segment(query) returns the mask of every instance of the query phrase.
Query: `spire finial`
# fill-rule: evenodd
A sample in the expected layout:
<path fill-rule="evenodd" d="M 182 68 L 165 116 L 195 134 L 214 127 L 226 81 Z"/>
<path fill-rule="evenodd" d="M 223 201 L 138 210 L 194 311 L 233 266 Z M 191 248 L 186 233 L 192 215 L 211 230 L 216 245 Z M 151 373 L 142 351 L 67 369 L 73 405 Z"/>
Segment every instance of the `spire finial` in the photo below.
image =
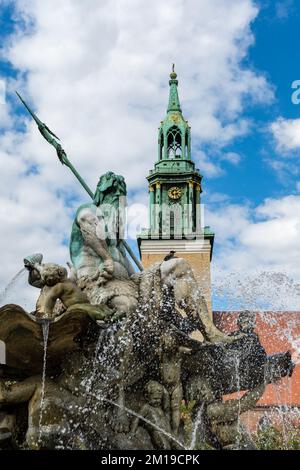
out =
<path fill-rule="evenodd" d="M 169 100 L 167 112 L 172 111 L 181 111 L 177 88 L 178 84 L 177 75 L 175 71 L 175 65 L 173 62 L 172 67 L 172 71 L 170 74 L 170 78 L 169 83 L 170 87 Z"/>
<path fill-rule="evenodd" d="M 173 62 L 172 67 L 172 72 L 170 73 L 170 77 L 172 80 L 177 78 L 177 75 L 174 69 L 175 69 L 175 65 Z"/>

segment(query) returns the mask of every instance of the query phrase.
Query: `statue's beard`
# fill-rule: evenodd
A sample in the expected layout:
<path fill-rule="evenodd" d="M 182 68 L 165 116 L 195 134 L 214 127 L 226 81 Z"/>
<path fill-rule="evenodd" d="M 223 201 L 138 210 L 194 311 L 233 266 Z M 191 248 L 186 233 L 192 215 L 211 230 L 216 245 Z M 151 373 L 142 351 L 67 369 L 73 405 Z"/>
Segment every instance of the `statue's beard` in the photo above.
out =
<path fill-rule="evenodd" d="M 126 196 L 122 195 L 120 196 L 116 196 L 112 198 L 110 195 L 109 199 L 108 201 L 105 197 L 103 200 L 101 204 L 109 204 L 113 206 L 115 210 L 120 210 L 118 209 L 124 205 L 122 204 L 120 204 L 120 198 L 124 198 Z"/>

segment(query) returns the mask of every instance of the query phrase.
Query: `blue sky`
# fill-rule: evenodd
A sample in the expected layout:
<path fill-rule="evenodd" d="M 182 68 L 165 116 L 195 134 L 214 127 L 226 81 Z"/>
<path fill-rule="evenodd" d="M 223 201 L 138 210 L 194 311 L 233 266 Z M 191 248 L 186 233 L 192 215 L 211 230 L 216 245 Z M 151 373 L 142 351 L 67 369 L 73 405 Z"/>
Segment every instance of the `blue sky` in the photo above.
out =
<path fill-rule="evenodd" d="M 192 126 L 193 156 L 204 178 L 205 221 L 216 233 L 213 268 L 213 283 L 222 290 L 225 279 L 241 272 L 256 277 L 261 272 L 284 273 L 286 282 L 297 292 L 300 274 L 296 260 L 300 252 L 300 186 L 299 163 L 300 139 L 300 106 L 292 103 L 292 82 L 300 78 L 300 64 L 297 53 L 300 11 L 296 1 L 206 0 L 178 0 L 153 3 L 151 12 L 146 1 L 119 2 L 117 6 L 108 0 L 91 8 L 89 1 L 75 2 L 65 0 L 62 8 L 59 1 L 0 1 L 0 79 L 6 83 L 6 104 L 0 107 L 0 165 L 2 177 L 1 210 L 6 222 L 1 238 L 9 273 L 13 275 L 24 255 L 34 251 L 43 251 L 51 261 L 65 262 L 72 215 L 78 204 L 85 201 L 85 196 L 66 168 L 59 166 L 54 154 L 41 139 L 14 96 L 14 89 L 20 90 L 41 117 L 61 137 L 70 157 L 91 186 L 96 184 L 99 174 L 111 169 L 125 175 L 132 204 L 147 203 L 146 175 L 156 159 L 157 128 L 166 111 L 168 96 L 168 75 L 171 63 L 175 61 L 179 82 L 179 92 L 184 115 Z M 224 301 L 214 294 L 215 308 L 221 308 Z M 5 285 L 4 275 L 0 282 Z"/>
<path fill-rule="evenodd" d="M 224 192 L 224 185 L 227 193 L 237 202 L 248 198 L 252 204 L 259 204 L 265 198 L 286 195 L 296 192 L 296 184 L 299 180 L 299 174 L 293 171 L 276 172 L 265 160 L 279 158 L 274 147 L 274 142 L 267 131 L 268 125 L 280 115 L 285 118 L 300 118 L 300 105 L 293 104 L 291 98 L 293 91 L 291 87 L 292 82 L 300 77 L 300 67 L 298 47 L 298 40 L 300 21 L 300 11 L 296 6 L 295 2 L 291 2 L 287 16 L 282 18 L 277 16 L 275 6 L 277 2 L 261 2 L 262 10 L 251 27 L 255 37 L 255 44 L 249 49 L 249 53 L 245 59 L 245 65 L 264 73 L 270 83 L 274 88 L 275 98 L 273 103 L 266 106 L 251 107 L 247 113 L 253 122 L 254 130 L 250 135 L 232 142 L 228 150 L 239 153 L 244 157 L 241 165 L 234 167 L 226 165 L 226 175 L 208 182 L 209 190 L 213 192 Z"/>

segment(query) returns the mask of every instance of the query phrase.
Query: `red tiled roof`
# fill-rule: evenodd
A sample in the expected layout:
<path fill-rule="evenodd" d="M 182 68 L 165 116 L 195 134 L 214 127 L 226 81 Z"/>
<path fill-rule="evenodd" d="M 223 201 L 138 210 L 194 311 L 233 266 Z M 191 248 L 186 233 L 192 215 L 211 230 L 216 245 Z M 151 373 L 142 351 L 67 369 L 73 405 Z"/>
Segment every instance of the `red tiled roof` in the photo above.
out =
<path fill-rule="evenodd" d="M 262 398 L 258 403 L 258 406 L 283 405 L 300 406 L 300 312 L 291 311 L 289 312 L 278 312 L 265 311 L 261 312 L 256 312 L 256 332 L 259 336 L 261 343 L 268 354 L 272 354 L 282 352 L 289 350 L 292 354 L 293 361 L 297 364 L 291 378 L 283 378 L 278 383 L 268 385 Z M 237 329 L 236 320 L 239 312 L 227 312 L 213 311 L 215 324 L 222 330 L 226 332 L 230 332 Z"/>

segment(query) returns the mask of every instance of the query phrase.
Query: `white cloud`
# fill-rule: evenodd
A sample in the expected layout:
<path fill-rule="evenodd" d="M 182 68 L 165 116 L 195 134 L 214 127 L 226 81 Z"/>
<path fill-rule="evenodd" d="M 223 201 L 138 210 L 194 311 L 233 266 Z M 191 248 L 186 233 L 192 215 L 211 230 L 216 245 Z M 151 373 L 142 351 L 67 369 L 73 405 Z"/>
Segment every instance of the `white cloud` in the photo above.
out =
<path fill-rule="evenodd" d="M 238 165 L 240 162 L 242 158 L 238 153 L 234 152 L 225 152 L 220 155 L 220 160 L 222 160 L 226 162 L 231 163 L 231 165 Z"/>
<path fill-rule="evenodd" d="M 281 117 L 274 122 L 270 125 L 270 129 L 272 133 L 275 140 L 276 145 L 278 152 L 284 152 L 282 153 L 290 152 L 296 150 L 300 148 L 300 119 L 285 119 Z"/>
<path fill-rule="evenodd" d="M 219 159 L 214 159 L 209 157 L 206 152 L 201 151 L 197 150 L 193 154 L 194 159 L 197 165 L 201 167 L 201 173 L 206 175 L 208 177 L 212 178 L 221 176 L 224 172 L 224 171 L 221 167 Z"/>
<path fill-rule="evenodd" d="M 221 157 L 221 159 L 230 163 L 234 165 L 238 165 L 238 164 L 241 160 L 241 156 L 235 152 L 226 152 L 228 153 L 224 153 Z"/>
<path fill-rule="evenodd" d="M 4 79 L 0 79 L 0 105 L 4 105 L 6 101 L 6 81 Z"/>
<path fill-rule="evenodd" d="M 254 40 L 250 27 L 259 11 L 253 0 L 174 0 L 162 1 L 130 0 L 94 2 L 90 0 L 15 0 L 15 20 L 19 26 L 4 47 L 2 54 L 19 73 L 7 83 L 7 92 L 12 96 L 15 89 L 19 90 L 41 118 L 59 135 L 70 158 L 93 189 L 100 174 L 110 169 L 124 175 L 130 191 L 147 191 L 145 177 L 156 159 L 157 126 L 165 114 L 168 96 L 168 74 L 171 62 L 175 62 L 179 80 L 180 96 L 185 115 L 191 122 L 195 149 L 199 147 L 199 142 L 221 149 L 236 137 L 249 132 L 249 123 L 242 115 L 245 105 L 270 102 L 274 95 L 264 77 L 240 64 Z M 42 140 L 33 122 L 14 115 L 10 109 L 2 107 L 0 113 L 5 132 L 0 136 L 1 160 L 1 180 L 0 193 L 2 220 L 0 240 L 5 268 L 0 274 L 0 283 L 4 285 L 19 267 L 24 255 L 36 251 L 43 251 L 49 261 L 66 262 L 67 248 L 62 242 L 70 232 L 71 220 L 70 208 L 65 206 L 66 199 L 61 193 L 62 189 L 70 200 L 73 194 L 82 200 L 87 198 L 67 168 L 59 164 L 52 148 Z M 200 169 L 204 168 L 208 174 L 215 175 L 222 173 L 221 165 L 203 153 L 199 160 Z M 25 134 L 17 132 L 15 126 L 26 125 Z M 23 176 L 33 168 L 38 169 L 27 177 Z M 71 201 L 71 207 L 79 203 Z"/>

